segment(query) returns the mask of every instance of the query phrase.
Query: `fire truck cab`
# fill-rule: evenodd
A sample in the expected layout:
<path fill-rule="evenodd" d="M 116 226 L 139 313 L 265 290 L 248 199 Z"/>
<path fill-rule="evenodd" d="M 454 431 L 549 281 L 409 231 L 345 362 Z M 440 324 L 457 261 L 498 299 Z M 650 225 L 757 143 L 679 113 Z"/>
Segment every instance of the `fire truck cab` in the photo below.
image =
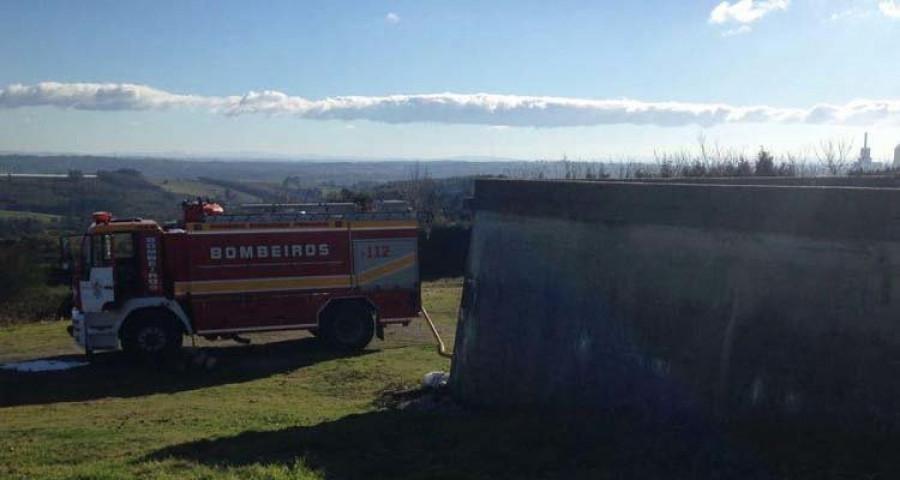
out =
<path fill-rule="evenodd" d="M 351 204 L 246 205 L 240 213 L 226 213 L 220 205 L 199 200 L 183 203 L 184 219 L 164 225 L 140 218 L 117 219 L 105 212 L 94 213 L 93 223 L 83 237 L 73 277 L 72 337 L 87 352 L 121 349 L 144 358 L 160 357 L 179 349 L 185 335 L 200 335 L 209 339 L 236 338 L 243 333 L 279 330 L 311 330 L 334 349 L 362 350 L 387 324 L 408 323 L 419 316 L 421 306 L 417 251 L 418 223 L 414 213 L 402 202 L 380 202 L 367 209 Z"/>

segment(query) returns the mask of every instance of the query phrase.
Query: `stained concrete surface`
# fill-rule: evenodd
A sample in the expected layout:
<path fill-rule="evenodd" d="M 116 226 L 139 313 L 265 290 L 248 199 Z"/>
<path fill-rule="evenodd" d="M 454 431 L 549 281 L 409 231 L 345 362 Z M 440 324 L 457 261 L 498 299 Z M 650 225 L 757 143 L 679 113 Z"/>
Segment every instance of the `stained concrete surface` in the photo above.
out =
<path fill-rule="evenodd" d="M 484 180 L 476 182 L 475 213 L 451 382 L 454 396 L 463 403 L 489 407 L 593 408 L 638 407 L 658 413 L 701 412 L 719 415 L 752 412 L 792 414 L 862 415 L 893 419 L 900 407 L 895 379 L 900 378 L 900 309 L 900 243 L 896 242 L 900 190 L 864 188 L 624 184 L 613 182 L 527 182 Z"/>

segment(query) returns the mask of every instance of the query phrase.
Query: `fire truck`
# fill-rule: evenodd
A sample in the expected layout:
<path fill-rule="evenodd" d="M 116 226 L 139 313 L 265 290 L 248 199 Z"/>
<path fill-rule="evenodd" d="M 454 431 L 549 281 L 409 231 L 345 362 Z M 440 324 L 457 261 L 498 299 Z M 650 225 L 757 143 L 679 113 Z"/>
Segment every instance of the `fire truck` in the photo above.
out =
<path fill-rule="evenodd" d="M 310 330 L 335 349 L 358 350 L 368 345 L 375 334 L 382 338 L 385 325 L 406 324 L 420 315 L 421 303 L 417 253 L 418 221 L 414 212 L 403 202 L 377 202 L 365 207 L 353 204 L 244 205 L 236 213 L 226 212 L 220 204 L 199 200 L 183 203 L 183 220 L 164 224 L 140 218 L 116 218 L 107 212 L 96 212 L 74 262 L 73 299 L 70 333 L 85 352 L 121 349 L 142 358 L 158 358 L 180 349 L 185 335 L 244 341 L 242 333 L 286 330 Z"/>

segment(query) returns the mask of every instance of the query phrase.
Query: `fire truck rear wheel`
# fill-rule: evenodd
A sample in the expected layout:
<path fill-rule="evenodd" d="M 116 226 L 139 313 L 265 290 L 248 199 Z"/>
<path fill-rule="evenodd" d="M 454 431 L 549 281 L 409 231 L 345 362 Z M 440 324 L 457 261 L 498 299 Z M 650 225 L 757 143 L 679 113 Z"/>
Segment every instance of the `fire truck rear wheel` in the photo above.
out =
<path fill-rule="evenodd" d="M 183 337 L 182 331 L 176 319 L 168 312 L 155 310 L 144 310 L 133 313 L 128 319 L 122 334 L 122 348 L 128 355 L 141 360 L 156 360 L 171 356 L 179 350 L 182 345 Z"/>
<path fill-rule="evenodd" d="M 362 307 L 349 305 L 334 309 L 326 315 L 325 321 L 319 334 L 331 348 L 348 351 L 356 351 L 365 348 L 372 340 L 375 330 L 375 319 L 370 310 Z"/>

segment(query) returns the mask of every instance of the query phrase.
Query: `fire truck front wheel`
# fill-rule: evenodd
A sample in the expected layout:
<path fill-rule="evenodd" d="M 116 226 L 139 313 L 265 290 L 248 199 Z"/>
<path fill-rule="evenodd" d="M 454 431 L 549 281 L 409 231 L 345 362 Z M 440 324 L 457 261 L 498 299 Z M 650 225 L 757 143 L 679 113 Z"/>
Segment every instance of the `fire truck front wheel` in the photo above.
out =
<path fill-rule="evenodd" d="M 122 332 L 122 347 L 126 354 L 135 358 L 146 360 L 153 360 L 172 355 L 180 349 L 183 339 L 182 329 L 175 318 L 169 312 L 152 309 L 145 309 L 132 313 L 127 320 Z"/>
<path fill-rule="evenodd" d="M 350 304 L 331 309 L 325 316 L 319 335 L 330 347 L 341 350 L 354 351 L 363 349 L 371 342 L 375 331 L 375 318 L 370 310 L 354 304 Z"/>

